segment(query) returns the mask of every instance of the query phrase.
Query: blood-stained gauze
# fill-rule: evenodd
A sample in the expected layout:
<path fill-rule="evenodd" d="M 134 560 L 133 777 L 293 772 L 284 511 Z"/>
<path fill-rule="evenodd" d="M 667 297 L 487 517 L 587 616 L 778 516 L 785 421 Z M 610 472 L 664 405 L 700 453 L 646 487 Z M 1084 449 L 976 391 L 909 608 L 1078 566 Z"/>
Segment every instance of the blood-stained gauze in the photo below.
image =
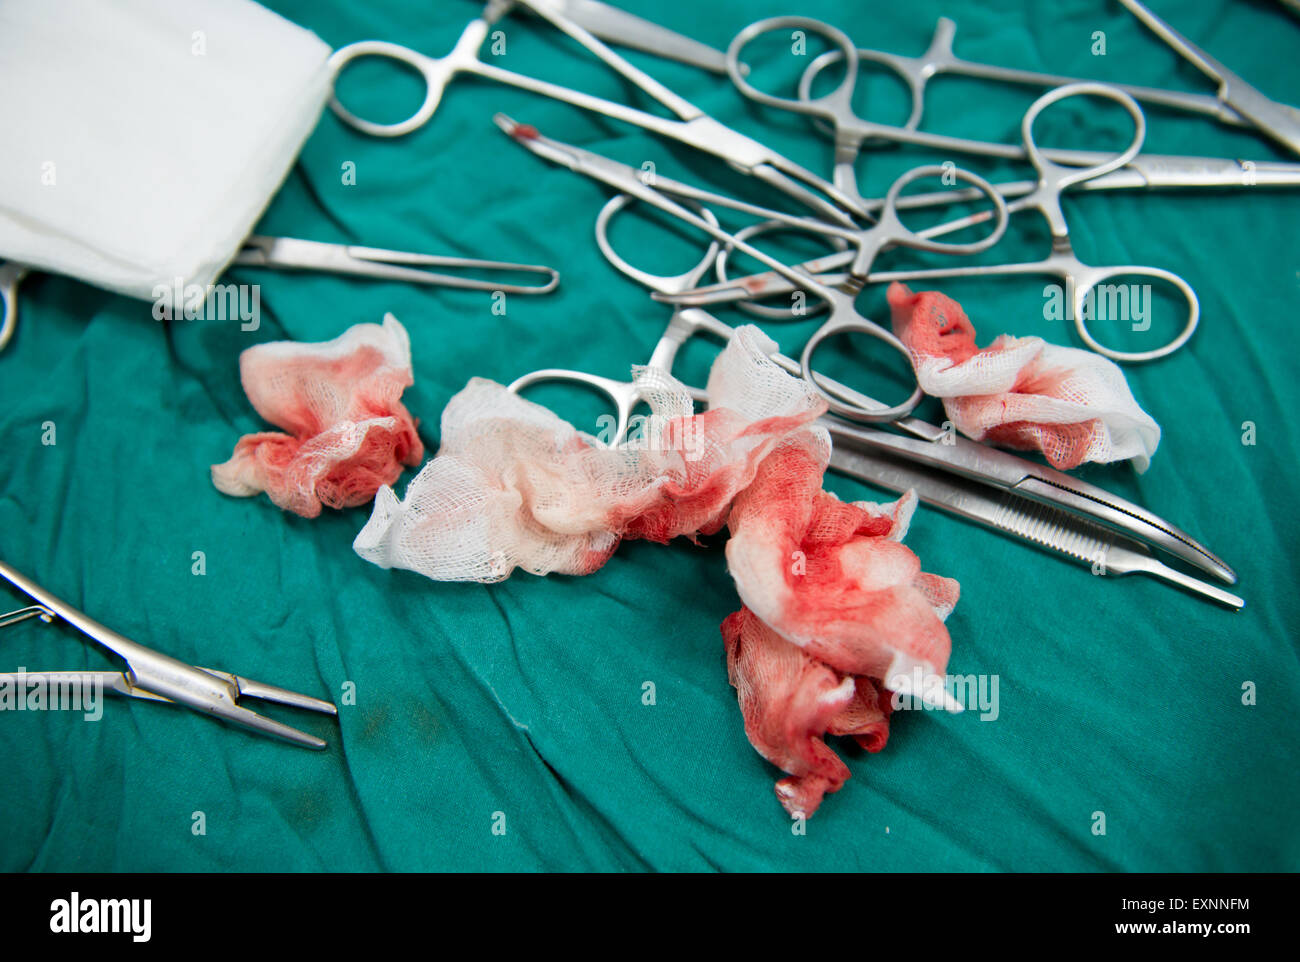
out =
<path fill-rule="evenodd" d="M 1003 334 L 982 350 L 975 345 L 975 329 L 957 302 L 938 292 L 913 293 L 897 281 L 887 290 L 894 332 L 909 350 L 920 386 L 927 394 L 942 398 L 947 415 L 957 429 L 970 438 L 1020 449 L 1041 451 L 1052 466 L 1065 471 L 1087 461 L 1103 463 L 1132 459 L 1138 471 L 1144 471 L 1160 440 L 1160 427 L 1136 402 L 1121 370 L 1111 361 L 1093 352 L 1050 344 L 1037 337 L 1018 338 Z"/>
<path fill-rule="evenodd" d="M 843 675 L 783 638 L 746 607 L 726 618 L 722 626 L 730 682 L 736 689 L 748 739 L 760 755 L 789 775 L 776 783 L 777 798 L 790 814 L 813 815 L 825 794 L 836 792 L 850 776 L 849 770 L 824 741 L 825 734 L 853 736 L 868 752 L 879 752 L 886 744 L 889 729 L 890 695 L 869 678 Z"/>
<path fill-rule="evenodd" d="M 853 737 L 869 751 L 879 751 L 888 738 L 891 691 L 926 697 L 936 679 L 941 692 L 951 644 L 944 621 L 959 597 L 957 582 L 923 572 L 916 556 L 901 543 L 917 501 L 911 492 L 893 504 L 846 503 L 821 489 L 832 446 L 826 429 L 816 423 L 826 405 L 804 380 L 787 374 L 770 359 L 777 346 L 755 326 L 740 327 L 714 362 L 707 387 L 710 409 L 695 415 L 689 390 L 660 369 L 632 369 L 652 413 L 641 436 L 612 448 L 494 382 L 475 378 L 451 400 L 443 413 L 441 450 L 410 483 L 402 501 L 387 487 L 379 489 L 371 519 L 357 537 L 353 549 L 377 565 L 412 569 L 437 580 L 500 581 L 517 568 L 534 573 L 588 574 L 603 565 L 624 537 L 666 541 L 729 530 L 726 559 L 744 607 L 722 624 L 729 676 L 737 691 L 747 735 L 758 752 L 789 775 L 777 784 L 777 797 L 788 812 L 809 815 L 849 777 L 849 770 L 824 741 L 827 734 Z M 956 710 L 945 693 L 929 700 Z"/>
<path fill-rule="evenodd" d="M 409 339 L 403 327 L 390 313 L 381 324 L 357 324 L 332 341 L 313 344 L 286 341 L 263 343 L 240 353 L 241 383 L 252 405 L 264 419 L 289 433 L 265 432 L 241 437 L 230 460 L 212 467 L 212 483 L 225 494 L 244 497 L 265 492 L 278 507 L 309 518 L 319 516 L 323 504 L 339 509 L 368 503 L 382 486 L 394 483 L 404 467 L 420 464 L 424 448 L 416 432 L 416 422 L 400 401 L 404 389 L 413 383 Z"/>
<path fill-rule="evenodd" d="M 743 602 L 781 636 L 841 672 L 889 680 L 920 667 L 924 677 L 943 675 L 950 652 L 950 640 L 943 622 L 958 601 L 957 582 L 923 572 L 915 554 L 901 543 L 917 501 L 911 492 L 893 504 L 847 503 L 820 488 L 826 461 L 817 443 L 788 443 L 779 448 L 762 463 L 753 483 L 736 497 L 728 524 L 731 535 L 726 547 L 728 566 Z"/>
<path fill-rule="evenodd" d="M 442 416 L 440 451 L 409 484 L 403 501 L 389 488 L 379 489 L 371 519 L 353 543 L 359 555 L 381 566 L 411 569 L 439 581 L 500 582 L 516 568 L 535 574 L 587 574 L 602 566 L 624 537 L 665 543 L 675 537 L 715 533 L 723 527 L 732 499 L 751 482 L 760 463 L 781 440 L 818 417 L 826 408 L 804 382 L 786 375 L 767 356 L 777 348 L 758 328 L 741 327 L 713 364 L 708 387 L 710 410 L 695 415 L 689 389 L 661 370 L 645 367 L 632 368 L 651 410 L 638 436 L 610 448 L 542 407 L 487 379 L 475 378 L 450 400 Z"/>
<path fill-rule="evenodd" d="M 806 430 L 786 440 L 763 461 L 752 483 L 736 496 L 728 522 L 727 562 L 745 608 L 723 623 L 730 677 L 738 695 L 750 741 L 762 755 L 792 776 L 777 784 L 777 796 L 790 813 L 812 814 L 824 793 L 837 791 L 849 772 L 822 741 L 824 733 L 853 735 L 870 751 L 882 749 L 888 734 L 888 688 L 927 698 L 942 690 L 952 643 L 944 623 L 959 598 L 958 582 L 924 572 L 916 555 L 901 543 L 917 502 L 911 491 L 895 503 L 844 502 L 821 487 L 829 453 L 815 431 Z"/>

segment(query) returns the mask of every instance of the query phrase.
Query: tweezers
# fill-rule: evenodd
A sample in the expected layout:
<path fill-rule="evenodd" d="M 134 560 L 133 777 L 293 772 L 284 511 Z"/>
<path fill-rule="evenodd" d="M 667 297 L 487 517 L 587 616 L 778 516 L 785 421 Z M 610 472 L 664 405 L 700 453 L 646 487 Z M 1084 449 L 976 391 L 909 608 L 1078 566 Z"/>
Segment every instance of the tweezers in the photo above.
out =
<path fill-rule="evenodd" d="M 291 238 L 250 235 L 231 263 L 237 265 L 317 271 L 465 289 L 499 291 L 509 294 L 543 294 L 554 290 L 559 281 L 559 271 L 546 266 L 406 252 Z M 423 268 L 452 267 L 547 275 L 546 283 L 525 285 L 439 273 Z"/>
<path fill-rule="evenodd" d="M 1235 571 L 1190 534 L 1137 504 L 1063 472 L 965 438 L 911 415 L 889 423 L 911 437 L 852 423 L 829 414 L 817 419 L 833 438 L 830 467 L 843 474 L 901 494 L 912 488 L 923 502 L 1092 567 L 1094 574 L 1118 576 L 1140 571 L 1238 611 L 1246 604 L 1240 597 L 1161 562 L 1150 549 L 1157 548 L 1231 585 L 1238 581 Z M 824 390 L 866 410 L 883 404 L 831 378 L 815 374 Z M 790 376 L 801 377 L 800 363 L 777 352 L 769 357 Z M 691 388 L 693 400 L 708 404 L 707 391 Z M 725 338 L 730 331 L 720 323 L 713 333 Z"/>
<path fill-rule="evenodd" d="M 1096 574 L 1115 575 L 1143 572 L 1238 610 L 1246 603 L 1236 595 L 1164 564 L 1149 549 L 1156 548 L 1228 584 L 1236 584 L 1237 573 L 1207 548 L 1183 530 L 1138 505 L 1068 474 L 969 440 L 910 417 L 894 423 L 917 437 L 907 437 L 826 417 L 820 420 L 834 440 L 831 467 L 898 493 L 913 488 L 923 502 L 1089 565 Z"/>
<path fill-rule="evenodd" d="M 98 644 L 126 660 L 127 672 L 95 671 L 0 673 L 0 683 L 97 684 L 105 691 L 132 698 L 177 703 L 225 721 L 305 747 L 321 750 L 327 746 L 325 741 L 238 705 L 241 697 L 253 698 L 335 716 L 338 709 L 330 702 L 221 671 L 193 666 L 133 641 L 109 629 L 52 594 L 0 560 L 0 576 L 34 600 L 36 604 L 0 616 L 0 628 L 35 617 L 48 624 L 59 617 Z"/>

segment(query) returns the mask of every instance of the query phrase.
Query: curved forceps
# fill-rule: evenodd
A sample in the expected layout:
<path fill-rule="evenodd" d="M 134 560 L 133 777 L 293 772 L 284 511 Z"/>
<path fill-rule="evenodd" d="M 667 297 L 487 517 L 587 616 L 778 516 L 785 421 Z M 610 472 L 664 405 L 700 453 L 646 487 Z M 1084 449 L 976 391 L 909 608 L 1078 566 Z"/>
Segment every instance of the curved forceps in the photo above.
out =
<path fill-rule="evenodd" d="M 911 369 L 909 351 L 893 333 L 858 313 L 854 302 L 863 282 L 852 274 L 831 284 L 811 275 L 806 269 L 793 268 L 717 225 L 716 218 L 707 218 L 673 199 L 672 195 L 742 211 L 826 236 L 841 237 L 851 244 L 845 253 L 864 278 L 876 253 L 888 246 L 911 246 L 919 249 L 967 253 L 982 250 L 997 242 L 1006 228 L 1006 203 L 984 178 L 962 171 L 960 177 L 988 194 L 995 205 L 999 225 L 988 238 L 968 244 L 940 244 L 929 239 L 935 229 L 913 233 L 898 221 L 892 210 L 899 192 L 914 179 L 948 172 L 943 166 L 920 167 L 906 173 L 893 186 L 879 222 L 873 228 L 852 230 L 806 218 L 797 218 L 659 177 L 653 186 L 643 182 L 638 170 L 585 149 L 559 142 L 498 112 L 493 120 L 520 145 L 536 154 L 639 199 L 706 233 L 710 237 L 761 261 L 790 285 L 786 290 L 803 290 L 827 303 L 831 312 L 816 343 L 837 332 L 860 332 L 876 338 L 907 358 Z M 891 407 L 858 395 L 870 403 L 845 402 L 840 392 L 827 392 L 810 367 L 811 350 L 805 349 L 800 365 L 803 376 L 827 398 L 831 410 L 855 420 L 873 422 L 894 421 L 909 415 L 924 395 L 918 383 L 907 400 Z M 691 291 L 680 294 L 654 293 L 655 299 L 698 306 Z M 722 297 L 717 300 L 742 300 L 755 293 L 738 281 L 739 296 Z"/>
<path fill-rule="evenodd" d="M 898 246 L 933 252 L 967 255 L 987 250 L 1002 239 L 1007 226 L 1009 207 L 994 186 L 978 175 L 960 168 L 926 165 L 909 170 L 895 180 L 888 190 L 872 227 L 849 232 L 828 228 L 857 246 L 844 281 L 833 288 L 837 296 L 830 300 L 830 316 L 806 343 L 801 356 L 801 370 L 805 378 L 823 395 L 831 412 L 853 420 L 871 422 L 892 421 L 908 415 L 924 395 L 919 383 L 907 401 L 891 407 L 864 407 L 842 401 L 819 385 L 814 377 L 811 362 L 816 349 L 827 339 L 848 333 L 863 333 L 885 341 L 906 356 L 911 371 L 911 354 L 891 332 L 860 314 L 852 302 L 868 281 L 876 255 L 884 249 Z M 972 185 L 994 203 L 995 228 L 985 237 L 973 242 L 951 243 L 934 240 L 905 226 L 897 215 L 900 192 L 911 183 L 925 177 L 937 177 L 949 172 Z M 987 211 L 972 216 L 972 224 L 987 220 Z"/>
<path fill-rule="evenodd" d="M 364 41 L 344 46 L 332 54 L 328 62 L 335 81 L 348 64 L 361 57 L 375 56 L 397 61 L 417 71 L 426 81 L 426 96 L 420 107 L 405 120 L 390 124 L 375 123 L 350 112 L 332 91 L 329 106 L 345 123 L 373 136 L 394 137 L 407 134 L 429 122 L 438 107 L 447 84 L 458 74 L 470 74 L 519 88 L 629 123 L 718 157 L 736 169 L 764 181 L 826 217 L 839 223 L 852 224 L 845 211 L 862 214 L 856 198 L 754 139 L 729 128 L 625 60 L 589 32 L 545 5 L 515 0 L 555 26 L 680 118 L 674 120 L 498 67 L 479 60 L 479 52 L 492 24 L 509 6 L 493 1 L 466 27 L 450 54 L 434 59 L 399 44 L 381 41 Z"/>
<path fill-rule="evenodd" d="M 892 423 L 911 438 L 826 417 L 819 421 L 833 437 L 832 467 L 859 479 L 901 491 L 915 487 L 923 501 L 1090 564 L 1103 557 L 1109 574 L 1143 571 L 1238 609 L 1244 604 L 1237 596 L 1176 570 L 1155 559 L 1145 545 L 1158 547 L 1230 584 L 1237 580 L 1234 571 L 1183 531 L 1138 506 L 1060 472 L 962 438 L 950 439 L 943 429 L 909 416 Z M 659 294 L 670 294 L 694 283 L 706 270 L 716 242 L 697 266 L 677 276 L 652 275 L 629 264 L 613 248 L 608 238 L 608 222 L 635 199 L 620 193 L 604 204 L 596 223 L 597 245 L 616 268 Z M 637 385 L 571 371 L 551 369 L 529 374 L 510 385 L 512 392 L 545 380 L 569 381 L 590 387 L 612 398 L 619 411 L 619 432 L 611 444 L 624 440 L 633 408 L 642 397 Z M 668 372 L 681 344 L 700 331 L 727 340 L 733 329 L 701 309 L 678 306 L 656 348 L 650 365 Z M 827 378 L 817 377 L 821 387 L 865 408 L 876 403 Z M 800 373 L 799 362 L 775 353 L 771 360 L 793 376 Z M 715 222 L 711 212 L 692 203 L 705 222 Z M 705 392 L 691 391 L 695 400 L 707 402 Z"/>

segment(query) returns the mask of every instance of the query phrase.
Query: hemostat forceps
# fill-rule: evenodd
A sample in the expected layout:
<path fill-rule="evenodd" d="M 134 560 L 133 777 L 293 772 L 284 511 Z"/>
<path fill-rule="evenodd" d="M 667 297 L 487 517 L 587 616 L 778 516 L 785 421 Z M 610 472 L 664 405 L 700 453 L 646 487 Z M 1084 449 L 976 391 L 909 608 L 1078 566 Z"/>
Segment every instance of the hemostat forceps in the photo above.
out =
<path fill-rule="evenodd" d="M 547 266 L 390 250 L 293 238 L 249 235 L 230 265 L 311 271 L 453 288 L 490 291 L 524 295 L 549 293 L 557 287 L 560 277 L 558 270 Z M 25 265 L 14 262 L 0 262 L 0 353 L 4 350 L 14 333 L 17 323 L 17 291 L 19 283 L 31 270 Z M 536 284 L 505 283 L 495 279 L 483 279 L 436 272 L 437 267 L 510 272 L 545 276 L 545 280 Z"/>
<path fill-rule="evenodd" d="M 451 256 L 433 255 L 289 238 L 251 235 L 231 264 L 286 269 L 298 269 L 475 290 L 501 291 L 508 294 L 543 294 L 554 290 L 559 281 L 559 272 L 551 267 Z M 424 269 L 434 267 L 454 267 L 547 275 L 546 282 L 534 285 L 506 284 L 498 281 L 457 276 Z"/>
<path fill-rule="evenodd" d="M 1 560 L 0 576 L 34 600 L 37 604 L 0 616 L 0 628 L 35 616 L 48 623 L 59 617 L 103 647 L 126 660 L 126 672 L 88 671 L 0 674 L 0 681 L 11 685 L 40 680 L 49 684 L 101 683 L 104 691 L 135 698 L 177 703 L 243 727 L 313 749 L 325 749 L 326 741 L 238 705 L 243 696 L 337 716 L 337 708 L 330 702 L 224 672 L 192 666 L 122 636 L 45 590 Z"/>

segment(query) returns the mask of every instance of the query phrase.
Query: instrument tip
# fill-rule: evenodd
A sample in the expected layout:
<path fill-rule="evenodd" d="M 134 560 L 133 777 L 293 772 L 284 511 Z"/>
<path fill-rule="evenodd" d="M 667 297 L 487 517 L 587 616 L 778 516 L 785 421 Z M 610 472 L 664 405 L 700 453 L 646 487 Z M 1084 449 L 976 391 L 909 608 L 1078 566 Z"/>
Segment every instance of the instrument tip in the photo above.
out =
<path fill-rule="evenodd" d="M 539 139 L 541 135 L 537 129 L 531 125 L 518 123 L 503 113 L 496 113 L 493 118 L 497 126 L 514 139 L 521 141 L 534 141 Z"/>

